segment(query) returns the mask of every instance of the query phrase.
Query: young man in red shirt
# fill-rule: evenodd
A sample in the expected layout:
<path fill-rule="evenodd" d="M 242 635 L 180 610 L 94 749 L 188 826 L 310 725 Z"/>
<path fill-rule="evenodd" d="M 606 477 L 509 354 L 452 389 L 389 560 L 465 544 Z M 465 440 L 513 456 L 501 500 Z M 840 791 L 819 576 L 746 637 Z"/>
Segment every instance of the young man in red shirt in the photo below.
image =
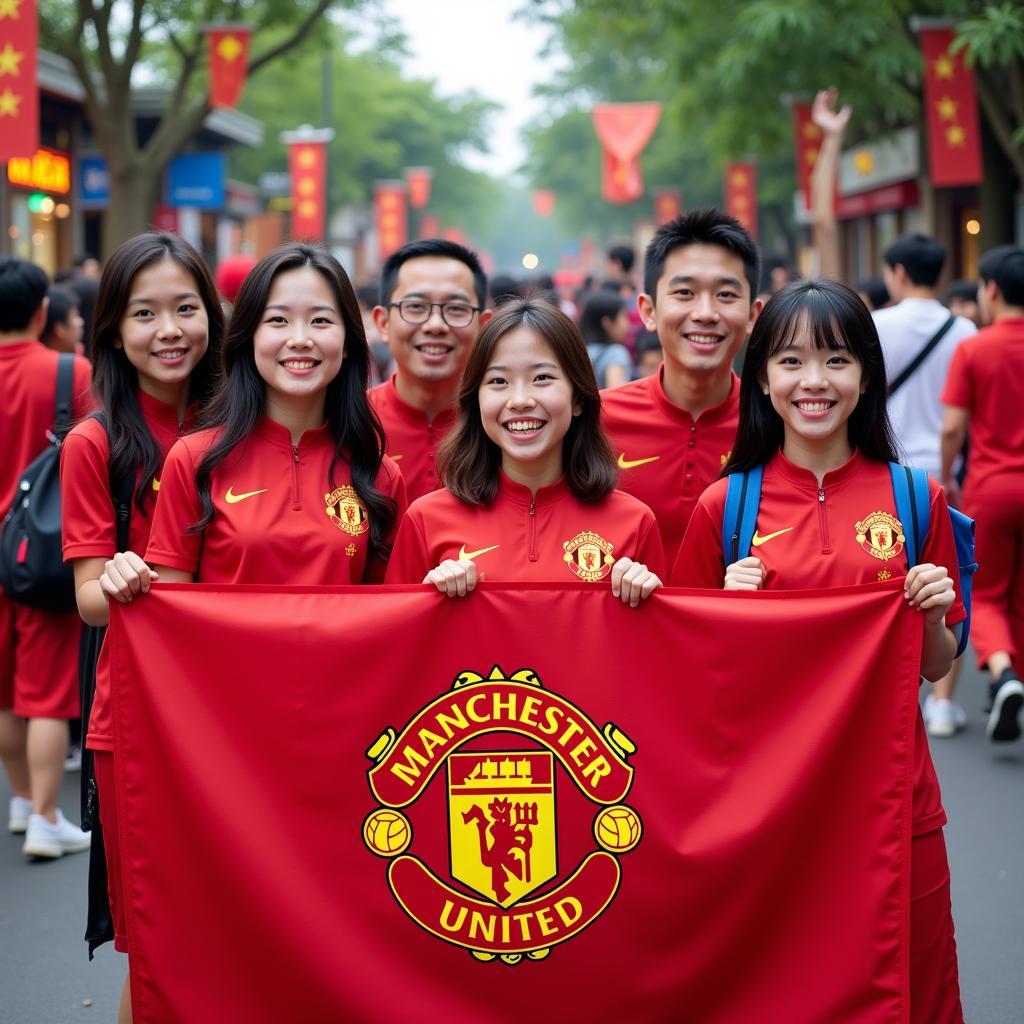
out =
<path fill-rule="evenodd" d="M 370 402 L 381 421 L 387 438 L 387 453 L 400 467 L 410 502 L 440 486 L 434 464 L 437 447 L 450 430 L 455 420 L 455 404 L 464 368 L 478 334 L 492 314 L 487 308 L 487 279 L 477 256 L 463 245 L 445 240 L 429 239 L 407 244 L 386 259 L 382 271 L 381 304 L 373 310 L 374 323 L 389 347 L 397 368 L 391 379 L 369 391 Z"/>
<path fill-rule="evenodd" d="M 993 742 L 1013 741 L 1021 736 L 1020 714 L 1024 701 L 1024 685 L 1017 674 L 1024 651 L 1024 421 L 1019 414 L 1024 398 L 1024 248 L 1005 246 L 986 253 L 979 263 L 979 308 L 986 327 L 960 344 L 953 355 L 941 401 L 945 404 L 941 442 L 942 482 L 951 501 L 976 520 L 976 546 L 979 568 L 974 585 L 972 640 L 980 664 L 991 674 L 990 693 L 992 704 L 986 732 Z M 952 470 L 969 429 L 971 444 L 962 494 Z"/>
<path fill-rule="evenodd" d="M 665 359 L 657 374 L 602 392 L 602 420 L 616 450 L 621 475 L 619 487 L 643 501 L 655 512 L 661 532 L 668 566 L 673 564 L 691 515 L 702 492 L 718 477 L 732 449 L 738 421 L 739 380 L 733 371 L 733 359 L 746 340 L 762 304 L 756 297 L 760 271 L 759 247 L 739 222 L 714 209 L 693 210 L 660 227 L 645 253 L 644 288 L 637 304 L 646 329 L 657 333 Z"/>
<path fill-rule="evenodd" d="M 68 720 L 79 715 L 77 667 L 81 622 L 76 611 L 51 613 L 16 604 L 0 593 L 0 753 L 12 790 L 8 822 L 9 832 L 26 833 L 24 852 L 32 857 L 53 858 L 89 848 L 90 837 L 66 820 L 57 805 L 68 745 Z M 46 448 L 55 417 L 58 353 L 37 341 L 46 321 L 48 278 L 39 267 L 22 259 L 0 258 L 0 437 L 0 508 L 5 513 L 13 500 L 22 470 Z M 76 420 L 91 410 L 89 362 L 82 357 L 74 356 L 72 414 Z"/>

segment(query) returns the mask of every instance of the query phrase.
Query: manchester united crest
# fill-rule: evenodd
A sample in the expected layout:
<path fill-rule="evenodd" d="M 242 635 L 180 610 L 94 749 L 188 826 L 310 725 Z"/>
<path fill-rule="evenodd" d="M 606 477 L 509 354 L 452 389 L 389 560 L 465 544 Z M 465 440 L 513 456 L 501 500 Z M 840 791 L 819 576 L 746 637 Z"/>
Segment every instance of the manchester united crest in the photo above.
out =
<path fill-rule="evenodd" d="M 581 579 L 590 582 L 595 582 L 607 576 L 615 560 L 613 554 L 613 545 L 594 532 L 584 532 L 563 543 L 564 559 L 572 573 Z"/>
<path fill-rule="evenodd" d="M 632 787 L 634 743 L 612 722 L 599 729 L 578 707 L 543 687 L 532 670 L 521 670 L 508 677 L 496 666 L 486 678 L 470 671 L 461 673 L 450 690 L 416 714 L 399 733 L 389 727 L 366 753 L 374 763 L 368 772 L 369 788 L 379 805 L 363 822 L 363 841 L 371 852 L 388 860 L 387 882 L 401 910 L 430 934 L 470 952 L 476 960 L 509 963 L 545 960 L 555 946 L 572 939 L 599 918 L 614 899 L 621 882 L 620 858 L 641 842 L 643 824 L 635 811 L 623 802 Z M 436 843 L 424 840 L 422 855 L 416 850 L 409 808 L 423 796 L 442 768 L 447 816 L 448 878 L 436 862 Z M 572 836 L 560 818 L 557 788 L 569 784 L 595 809 L 588 828 Z M 578 851 L 563 866 L 559 845 Z M 436 797 L 424 803 L 434 809 Z"/>
<path fill-rule="evenodd" d="M 872 513 L 863 520 L 855 524 L 856 539 L 862 548 L 874 557 L 886 562 L 890 559 L 899 555 L 904 549 L 905 537 L 901 522 L 890 514 L 880 510 Z"/>
<path fill-rule="evenodd" d="M 366 512 L 352 486 L 344 485 L 325 495 L 326 514 L 339 529 L 353 536 L 365 533 L 370 528 Z"/>

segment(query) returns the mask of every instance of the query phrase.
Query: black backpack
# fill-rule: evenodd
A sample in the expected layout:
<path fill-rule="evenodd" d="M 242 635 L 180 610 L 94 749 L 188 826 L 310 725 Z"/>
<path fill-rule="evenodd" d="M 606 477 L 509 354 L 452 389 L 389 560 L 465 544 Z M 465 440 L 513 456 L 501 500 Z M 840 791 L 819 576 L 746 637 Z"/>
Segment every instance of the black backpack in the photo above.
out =
<path fill-rule="evenodd" d="M 73 569 L 64 563 L 62 553 L 61 504 L 59 473 L 60 446 L 72 424 L 73 378 L 74 355 L 62 352 L 58 360 L 55 421 L 49 436 L 50 444 L 23 472 L 0 534 L 0 585 L 8 598 L 15 602 L 46 611 L 70 611 L 76 608 Z"/>

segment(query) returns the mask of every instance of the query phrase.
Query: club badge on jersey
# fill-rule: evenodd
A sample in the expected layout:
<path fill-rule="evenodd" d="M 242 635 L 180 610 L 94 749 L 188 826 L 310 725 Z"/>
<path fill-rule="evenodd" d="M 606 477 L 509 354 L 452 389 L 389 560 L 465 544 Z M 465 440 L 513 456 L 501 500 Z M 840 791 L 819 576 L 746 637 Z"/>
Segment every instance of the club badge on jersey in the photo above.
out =
<path fill-rule="evenodd" d="M 344 485 L 325 495 L 326 514 L 339 529 L 352 536 L 357 536 L 366 532 L 370 527 L 365 509 L 359 500 L 353 487 Z"/>

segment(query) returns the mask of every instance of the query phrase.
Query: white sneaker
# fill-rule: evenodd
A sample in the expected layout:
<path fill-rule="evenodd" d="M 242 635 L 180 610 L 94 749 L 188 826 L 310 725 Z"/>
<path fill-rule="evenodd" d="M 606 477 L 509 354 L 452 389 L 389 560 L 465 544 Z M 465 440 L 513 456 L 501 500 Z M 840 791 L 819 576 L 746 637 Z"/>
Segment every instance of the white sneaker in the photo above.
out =
<path fill-rule="evenodd" d="M 22 852 L 27 856 L 40 858 L 55 859 L 67 853 L 83 852 L 91 846 L 91 836 L 69 822 L 58 808 L 56 812 L 57 822 L 53 825 L 42 815 L 30 814 Z"/>
<path fill-rule="evenodd" d="M 69 747 L 68 754 L 65 761 L 65 772 L 71 772 L 81 771 L 82 763 L 82 747 L 78 744 L 74 744 Z"/>
<path fill-rule="evenodd" d="M 926 698 L 923 712 L 927 731 L 930 736 L 938 738 L 946 738 L 954 736 L 957 731 L 966 727 L 967 719 L 966 713 L 961 706 L 948 699 L 937 699 L 930 695 Z"/>
<path fill-rule="evenodd" d="M 30 799 L 16 796 L 11 796 L 9 803 L 8 831 L 15 834 L 22 834 L 26 832 L 31 811 L 32 803 Z"/>

